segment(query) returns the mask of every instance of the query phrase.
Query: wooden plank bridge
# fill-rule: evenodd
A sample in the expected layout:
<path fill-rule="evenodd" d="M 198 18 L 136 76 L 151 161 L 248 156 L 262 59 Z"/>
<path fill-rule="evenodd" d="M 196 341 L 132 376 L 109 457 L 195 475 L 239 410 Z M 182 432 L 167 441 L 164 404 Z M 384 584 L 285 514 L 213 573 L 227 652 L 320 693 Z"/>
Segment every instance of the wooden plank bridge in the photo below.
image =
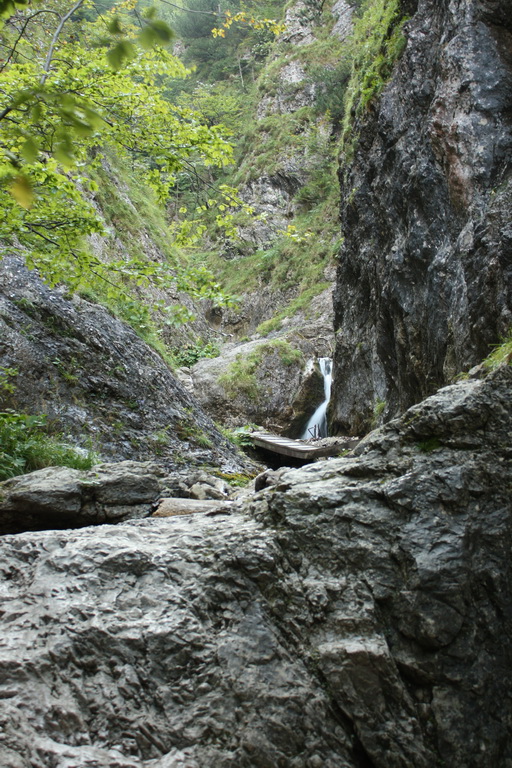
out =
<path fill-rule="evenodd" d="M 338 455 L 343 450 L 353 448 L 359 442 L 359 438 L 348 439 L 342 443 L 334 443 L 330 445 L 317 445 L 303 441 L 279 436 L 264 432 L 255 432 L 250 434 L 254 446 L 280 455 L 289 457 L 307 462 L 318 458 Z"/>

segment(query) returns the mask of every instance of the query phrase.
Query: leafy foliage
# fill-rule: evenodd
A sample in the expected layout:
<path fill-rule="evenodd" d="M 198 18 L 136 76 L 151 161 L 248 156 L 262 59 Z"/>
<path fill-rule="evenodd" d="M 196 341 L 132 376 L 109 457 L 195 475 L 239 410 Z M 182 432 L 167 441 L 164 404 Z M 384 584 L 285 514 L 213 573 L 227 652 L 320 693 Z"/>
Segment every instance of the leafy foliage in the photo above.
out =
<path fill-rule="evenodd" d="M 23 247 L 29 254 L 29 265 L 37 267 L 50 283 L 66 282 L 72 290 L 85 290 L 102 280 L 112 293 L 130 293 L 130 287 L 146 283 L 164 286 L 181 280 L 181 286 L 191 287 L 198 275 L 173 272 L 174 263 L 154 263 L 139 253 L 104 263 L 92 255 L 85 242 L 85 236 L 95 233 L 104 235 L 104 226 L 91 202 L 86 199 L 82 190 L 97 191 L 89 172 L 99 167 L 108 148 L 136 162 L 139 172 L 164 200 L 182 167 L 221 166 L 231 161 L 232 151 L 224 128 L 207 124 L 189 108 L 170 104 L 160 93 L 162 80 L 187 74 L 184 66 L 164 48 L 154 45 L 154 35 L 161 42 L 167 42 L 166 33 L 150 13 L 143 26 L 144 36 L 119 22 L 118 11 L 134 6 L 127 1 L 94 23 L 84 23 L 79 40 L 74 27 L 67 36 L 58 37 L 55 29 L 50 46 L 46 41 L 51 30 L 42 29 L 40 36 L 33 31 L 33 14 L 20 10 L 4 29 L 3 44 L 11 53 L 0 74 L 0 202 L 5 214 L 0 226 L 0 237 L 7 248 Z M 131 43 L 130 54 L 115 60 L 118 45 L 112 47 L 109 40 L 123 34 L 122 42 L 138 39 L 139 47 Z M 61 25 L 71 12 L 63 15 L 49 7 L 41 10 Z M 205 275 L 201 273 L 199 294 L 204 296 L 209 286 Z M 111 36 L 105 39 L 105 24 Z"/>
<path fill-rule="evenodd" d="M 0 413 L 0 480 L 49 466 L 66 466 L 84 470 L 89 469 L 98 461 L 98 457 L 91 451 L 81 451 L 66 444 L 48 435 L 45 417 L 7 411 Z"/>
<path fill-rule="evenodd" d="M 189 366 L 193 365 L 201 359 L 208 358 L 216 358 L 220 353 L 218 345 L 213 342 L 205 342 L 200 339 L 193 343 L 191 342 L 185 344 L 181 348 L 173 350 L 172 354 L 174 361 L 177 366 Z"/>

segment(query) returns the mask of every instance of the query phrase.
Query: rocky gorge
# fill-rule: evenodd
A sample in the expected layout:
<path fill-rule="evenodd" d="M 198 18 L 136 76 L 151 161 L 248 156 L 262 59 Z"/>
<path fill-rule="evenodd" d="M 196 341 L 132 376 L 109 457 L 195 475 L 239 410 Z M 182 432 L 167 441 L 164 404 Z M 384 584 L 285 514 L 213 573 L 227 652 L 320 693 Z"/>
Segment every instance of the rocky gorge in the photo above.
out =
<path fill-rule="evenodd" d="M 275 485 L 238 502 L 231 512 L 148 519 L 81 529 L 5 536 L 0 540 L 3 636 L 0 642 L 0 690 L 2 698 L 0 760 L 5 768 L 102 766 L 108 768 L 196 768 L 229 766 L 366 768 L 370 766 L 510 766 L 512 762 L 510 691 L 511 574 L 510 567 L 512 474 L 510 449 L 512 369 L 508 365 L 487 376 L 447 387 L 369 437 L 351 455 L 284 472 Z"/>
<path fill-rule="evenodd" d="M 238 254 L 226 243 L 225 266 L 248 277 L 241 306 L 220 310 L 209 302 L 188 303 L 201 314 L 195 326 L 219 345 L 220 355 L 174 369 L 127 324 L 90 298 L 44 284 L 11 247 L 0 263 L 0 398 L 3 409 L 42 413 L 65 442 L 98 452 L 98 463 L 88 470 L 52 466 L 0 482 L 0 768 L 512 768 L 511 548 L 512 542 L 512 350 L 479 364 L 510 329 L 511 247 L 510 200 L 512 29 L 506 0 L 404 0 L 399 6 L 405 46 L 363 113 L 353 107 L 351 140 L 343 139 L 339 166 L 342 230 L 336 273 L 322 261 L 300 274 L 312 292 L 306 303 L 291 282 L 291 264 L 284 263 L 281 281 L 268 278 L 275 233 L 305 214 L 307 227 L 291 233 L 293 246 L 316 261 L 323 214 L 312 225 L 305 201 L 322 170 L 311 148 L 312 137 L 339 141 L 340 119 L 303 115 L 338 73 L 331 56 L 370 3 L 300 1 L 285 8 L 286 23 L 259 81 L 266 84 L 258 110 L 264 143 L 274 138 L 272 120 L 301 118 L 291 129 L 304 153 L 289 143 L 274 158 L 267 144 L 247 156 L 242 194 L 267 214 L 253 224 Z M 298 435 L 324 394 L 317 358 L 334 356 L 334 386 L 328 413 L 331 433 L 365 436 L 354 450 L 297 468 L 265 469 L 231 443 L 228 430 L 253 421 L 280 434 Z M 188 331 L 169 327 L 164 336 L 183 346 Z M 316 56 L 323 56 L 322 80 L 307 71 Z M 326 252 L 334 247 L 330 220 L 325 217 Z M 264 269 L 251 284 L 250 269 L 261 262 Z M 323 39 L 314 36 L 331 15 Z"/>

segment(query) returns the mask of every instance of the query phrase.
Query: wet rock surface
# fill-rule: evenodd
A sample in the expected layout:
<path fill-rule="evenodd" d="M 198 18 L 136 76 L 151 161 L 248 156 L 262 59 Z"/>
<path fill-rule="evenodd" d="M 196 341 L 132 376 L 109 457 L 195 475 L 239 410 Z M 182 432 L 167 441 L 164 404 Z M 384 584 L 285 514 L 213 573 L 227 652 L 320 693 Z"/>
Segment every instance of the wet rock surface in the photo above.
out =
<path fill-rule="evenodd" d="M 358 435 L 370 427 L 376 403 L 385 406 L 383 414 L 388 420 L 484 358 L 512 323 L 512 231 L 510 222 L 512 129 L 510 106 L 512 98 L 512 31 L 509 1 L 492 0 L 441 2 L 421 0 L 407 4 L 406 49 L 380 99 L 373 102 L 361 129 L 354 160 L 341 168 L 343 244 L 335 294 L 335 326 L 337 334 L 332 417 L 337 429 Z"/>
<path fill-rule="evenodd" d="M 54 430 L 63 433 L 70 442 L 93 446 L 104 460 L 142 460 L 156 459 L 168 468 L 179 468 L 186 464 L 223 466 L 232 471 L 239 471 L 248 464 L 222 436 L 157 353 L 141 340 L 132 329 L 111 315 L 102 307 L 78 298 L 69 299 L 60 291 L 48 288 L 16 258 L 5 258 L 0 263 L 0 365 L 18 371 L 13 380 L 15 391 L 11 396 L 2 391 L 2 408 L 11 407 L 31 413 L 45 413 Z"/>
<path fill-rule="evenodd" d="M 444 389 L 364 440 L 350 456 L 280 473 L 277 484 L 235 504 L 234 513 L 130 521 L 119 525 L 7 536 L 0 540 L 3 631 L 0 639 L 1 763 L 6 768 L 236 768 L 341 768 L 430 768 L 444 765 L 483 768 L 512 765 L 510 688 L 511 576 L 511 412 L 512 368 L 506 367 L 481 380 L 469 380 Z"/>

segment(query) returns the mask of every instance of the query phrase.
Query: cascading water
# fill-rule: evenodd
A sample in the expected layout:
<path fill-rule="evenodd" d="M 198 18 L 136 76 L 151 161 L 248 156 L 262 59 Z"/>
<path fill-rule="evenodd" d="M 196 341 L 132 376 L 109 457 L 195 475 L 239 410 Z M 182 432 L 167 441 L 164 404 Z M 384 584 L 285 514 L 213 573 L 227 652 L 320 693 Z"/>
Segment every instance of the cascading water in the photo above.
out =
<path fill-rule="evenodd" d="M 318 362 L 324 381 L 324 400 L 318 407 L 309 420 L 301 437 L 303 439 L 309 439 L 313 437 L 328 437 L 327 422 L 327 408 L 330 400 L 332 381 L 332 360 L 329 358 L 319 358 Z"/>

